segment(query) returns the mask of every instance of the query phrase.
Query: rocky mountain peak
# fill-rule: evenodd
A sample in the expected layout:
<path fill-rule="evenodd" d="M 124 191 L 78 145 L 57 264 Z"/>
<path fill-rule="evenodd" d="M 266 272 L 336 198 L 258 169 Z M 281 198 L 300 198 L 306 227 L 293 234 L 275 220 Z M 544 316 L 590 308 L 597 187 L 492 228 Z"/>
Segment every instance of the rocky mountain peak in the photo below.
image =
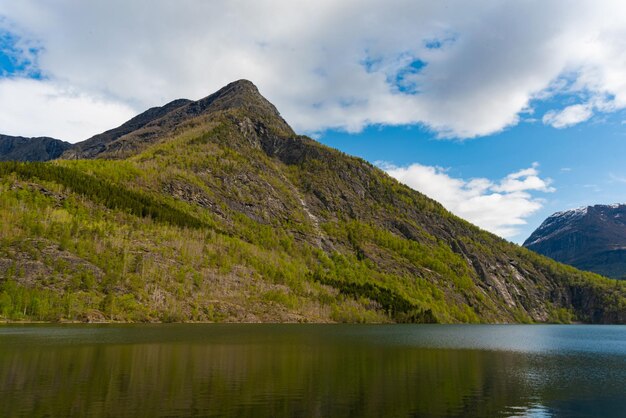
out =
<path fill-rule="evenodd" d="M 626 278 L 626 204 L 613 204 L 611 205 L 596 205 L 567 210 L 555 213 L 546 219 L 524 243 L 525 247 L 559 261 L 582 269 L 617 278 Z"/>
<path fill-rule="evenodd" d="M 233 109 L 240 109 L 246 111 L 246 116 L 264 121 L 267 125 L 273 125 L 275 128 L 286 136 L 291 136 L 296 134 L 282 117 L 276 107 L 263 96 L 261 94 L 256 86 L 249 80 L 242 79 L 230 83 L 216 92 L 195 102 L 191 103 L 181 110 L 190 115 L 199 115 L 203 113 L 208 113 Z"/>
<path fill-rule="evenodd" d="M 79 143 L 63 154 L 62 158 L 70 159 L 93 158 L 123 158 L 164 139 L 176 129 L 192 120 L 209 118 L 219 113 L 227 112 L 236 117 L 243 130 L 254 132 L 258 131 L 272 134 L 264 136 L 273 138 L 295 136 L 295 132 L 280 115 L 275 106 L 262 96 L 258 89 L 251 81 L 242 79 L 230 83 L 216 92 L 197 101 L 178 99 L 160 107 L 151 108 L 118 127 Z"/>
<path fill-rule="evenodd" d="M 232 82 L 223 87 L 216 92 L 206 97 L 205 99 L 212 97 L 247 99 L 254 98 L 262 100 L 265 100 L 254 83 L 245 79 L 241 79 Z M 205 100 L 203 98 L 199 101 Z"/>

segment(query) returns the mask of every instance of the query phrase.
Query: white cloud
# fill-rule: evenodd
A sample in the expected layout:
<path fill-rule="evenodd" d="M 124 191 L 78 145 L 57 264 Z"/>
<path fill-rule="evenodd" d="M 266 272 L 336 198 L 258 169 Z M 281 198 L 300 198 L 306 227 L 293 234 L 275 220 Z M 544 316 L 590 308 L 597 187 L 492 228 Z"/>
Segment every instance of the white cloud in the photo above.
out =
<path fill-rule="evenodd" d="M 515 172 L 508 175 L 497 185 L 492 185 L 490 189 L 495 192 L 511 193 L 529 191 L 553 192 L 556 190 L 550 186 L 551 181 L 539 178 L 538 163 L 533 163 L 532 167 Z"/>
<path fill-rule="evenodd" d="M 583 108 L 564 110 L 555 102 L 553 115 L 562 126 L 597 112 L 608 112 L 626 107 L 626 5 L 619 0 L 494 2 L 488 0 L 424 2 L 397 0 L 392 3 L 372 0 L 323 0 L 307 2 L 285 0 L 177 1 L 157 0 L 65 1 L 24 0 L 0 2 L 0 26 L 43 48 L 36 61 L 47 81 L 62 89 L 71 89 L 86 97 L 107 97 L 102 103 L 124 103 L 138 112 L 178 97 L 197 99 L 236 79 L 245 77 L 255 82 L 298 131 L 319 132 L 331 127 L 357 131 L 369 124 L 423 124 L 444 137 L 471 137 L 491 134 L 519 123 L 522 114 L 532 113 L 531 100 L 555 100 L 557 93 L 584 94 Z M 30 113 L 14 114 L 15 121 L 28 126 Z M 427 64 L 419 71 L 406 71 L 416 59 Z M 400 74 L 406 92 L 394 82 Z"/>
<path fill-rule="evenodd" d="M 412 188 L 421 192 L 438 201 L 453 213 L 487 230 L 506 238 L 512 238 L 520 233 L 520 227 L 526 224 L 526 219 L 543 207 L 543 200 L 534 196 L 533 192 L 551 193 L 556 190 L 550 186 L 552 180 L 539 177 L 538 167 L 536 163 L 529 168 L 508 175 L 499 181 L 495 182 L 485 178 L 478 178 L 467 180 L 452 177 L 442 168 L 417 164 L 401 167 L 386 163 L 379 163 L 380 167 L 393 177 Z"/>
<path fill-rule="evenodd" d="M 569 106 L 560 111 L 556 111 L 552 110 L 546 113 L 543 118 L 543 122 L 556 128 L 566 128 L 588 120 L 593 114 L 593 109 L 588 105 L 578 104 Z"/>
<path fill-rule="evenodd" d="M 132 117 L 134 113 L 130 107 L 117 103 L 75 92 L 46 81 L 19 79 L 0 79 L 0 125 L 2 134 L 20 136 L 48 136 L 73 142 L 88 138 L 91 134 L 109 129 Z"/>

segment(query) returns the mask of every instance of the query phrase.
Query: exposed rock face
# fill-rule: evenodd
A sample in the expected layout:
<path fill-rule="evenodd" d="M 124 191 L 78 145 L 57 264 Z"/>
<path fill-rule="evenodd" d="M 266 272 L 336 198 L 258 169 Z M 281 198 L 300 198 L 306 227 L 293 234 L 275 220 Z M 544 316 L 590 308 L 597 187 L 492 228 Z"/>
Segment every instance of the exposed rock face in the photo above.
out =
<path fill-rule="evenodd" d="M 4 135 L 0 135 L 0 161 L 46 161 L 58 158 L 63 152 L 71 148 L 72 144 L 57 139 L 46 137 L 37 137 L 33 138 L 17 137 Z"/>
<path fill-rule="evenodd" d="M 543 222 L 540 226 L 525 242 L 523 246 L 561 262 L 571 265 L 583 270 L 592 271 L 609 277 L 626 279 L 626 205 L 621 204 L 613 205 L 598 205 L 564 211 L 553 214 Z"/>

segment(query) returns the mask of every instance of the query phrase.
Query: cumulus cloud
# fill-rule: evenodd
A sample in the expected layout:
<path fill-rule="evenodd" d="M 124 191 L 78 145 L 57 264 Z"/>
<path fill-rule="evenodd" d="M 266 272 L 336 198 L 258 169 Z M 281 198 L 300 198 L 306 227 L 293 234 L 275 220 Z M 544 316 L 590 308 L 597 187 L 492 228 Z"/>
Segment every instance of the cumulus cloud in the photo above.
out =
<path fill-rule="evenodd" d="M 546 122 L 565 127 L 596 112 L 609 112 L 626 107 L 626 5 L 621 1 L 550 1 L 498 2 L 483 0 L 468 2 L 450 0 L 437 2 L 359 0 L 300 2 L 287 0 L 175 1 L 159 0 L 61 1 L 22 0 L 0 3 L 0 28 L 39 48 L 35 60 L 44 82 L 75 91 L 86 97 L 107 98 L 100 103 L 122 103 L 138 112 L 178 97 L 199 98 L 235 79 L 247 78 L 255 82 L 265 96 L 275 103 L 289 122 L 300 132 L 320 132 L 331 127 L 355 132 L 370 124 L 422 124 L 443 137 L 467 138 L 488 135 L 519 123 L 520 115 L 530 111 L 534 100 L 553 100 L 561 94 L 585 94 L 579 106 L 564 110 L 557 104 Z M 28 125 L 29 112 L 19 119 Z"/>
<path fill-rule="evenodd" d="M 555 192 L 554 188 L 550 186 L 550 180 L 546 180 L 539 177 L 538 163 L 534 162 L 532 167 L 515 172 L 508 175 L 497 184 L 491 186 L 490 189 L 495 192 L 511 193 L 529 191 L 529 190 L 545 192 Z"/>
<path fill-rule="evenodd" d="M 555 191 L 549 179 L 539 177 L 538 164 L 534 163 L 531 167 L 510 174 L 500 180 L 495 182 L 485 178 L 476 178 L 468 180 L 451 177 L 444 168 L 414 164 L 402 167 L 387 163 L 378 163 L 388 174 L 412 188 L 438 201 L 453 213 L 489 231 L 506 238 L 512 238 L 520 233 L 520 227 L 526 224 L 526 219 L 543 207 L 543 200 L 535 196 L 535 192 L 550 193 Z"/>
<path fill-rule="evenodd" d="M 588 105 L 578 104 L 569 106 L 560 111 L 551 110 L 546 113 L 543 118 L 543 122 L 556 128 L 565 128 L 588 120 L 593 114 L 593 109 Z"/>

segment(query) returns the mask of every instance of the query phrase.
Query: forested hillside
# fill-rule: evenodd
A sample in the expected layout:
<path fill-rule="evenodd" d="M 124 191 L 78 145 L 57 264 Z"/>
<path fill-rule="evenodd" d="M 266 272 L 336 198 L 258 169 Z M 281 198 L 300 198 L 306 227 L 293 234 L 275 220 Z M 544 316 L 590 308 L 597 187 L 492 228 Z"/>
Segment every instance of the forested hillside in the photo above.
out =
<path fill-rule="evenodd" d="M 198 102 L 178 101 L 165 111 L 158 109 L 137 123 L 129 123 L 77 146 L 63 159 L 45 163 L 0 163 L 0 317 L 11 320 L 148 321 L 479 322 L 626 322 L 626 284 L 565 266 L 496 237 L 450 214 L 440 204 L 402 185 L 372 165 L 295 134 L 274 108 L 249 81 L 238 81 Z"/>

